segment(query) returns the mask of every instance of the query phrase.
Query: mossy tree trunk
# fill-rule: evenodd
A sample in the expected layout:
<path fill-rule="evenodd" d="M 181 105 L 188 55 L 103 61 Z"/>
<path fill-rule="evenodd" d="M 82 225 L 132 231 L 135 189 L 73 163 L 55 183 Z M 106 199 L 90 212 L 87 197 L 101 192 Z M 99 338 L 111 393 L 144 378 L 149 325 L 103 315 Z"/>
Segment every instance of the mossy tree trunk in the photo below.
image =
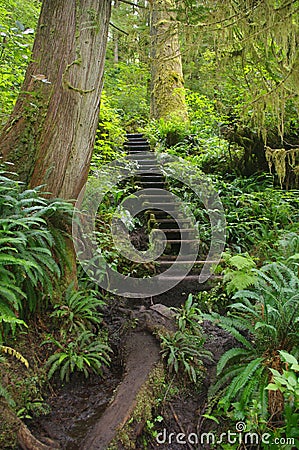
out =
<path fill-rule="evenodd" d="M 186 106 L 182 65 L 179 41 L 178 26 L 175 16 L 175 4 L 173 0 L 152 0 L 151 3 L 151 104 L 151 117 L 157 119 L 163 118 L 167 120 L 175 117 L 184 121 L 188 119 L 187 106 Z"/>
<path fill-rule="evenodd" d="M 16 171 L 27 185 L 32 187 L 44 184 L 50 196 L 68 199 L 75 199 L 86 181 L 97 127 L 102 84 L 103 70 L 111 6 L 111 0 L 44 0 L 38 25 L 32 58 L 27 70 L 23 87 L 12 114 L 0 137 L 0 150 L 5 159 L 14 163 Z"/>

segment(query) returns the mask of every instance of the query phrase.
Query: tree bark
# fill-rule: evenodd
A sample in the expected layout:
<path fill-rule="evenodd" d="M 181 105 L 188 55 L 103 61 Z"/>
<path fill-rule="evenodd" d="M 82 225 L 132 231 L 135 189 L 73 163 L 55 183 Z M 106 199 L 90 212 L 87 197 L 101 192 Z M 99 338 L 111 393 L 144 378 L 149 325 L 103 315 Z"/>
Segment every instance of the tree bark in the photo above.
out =
<path fill-rule="evenodd" d="M 173 0 L 152 0 L 151 5 L 151 76 L 152 80 L 151 93 L 151 117 L 157 119 L 163 118 L 168 119 L 175 117 L 185 121 L 188 117 L 185 96 L 183 75 L 177 23 L 174 12 L 175 4 Z"/>
<path fill-rule="evenodd" d="M 38 25 L 32 58 L 27 70 L 23 87 L 12 114 L 0 137 L 0 149 L 5 160 L 15 163 L 15 169 L 26 184 L 32 187 L 44 185 L 50 196 L 68 199 L 76 199 L 87 178 L 97 125 L 103 79 L 103 70 L 112 0 L 44 0 Z"/>
<path fill-rule="evenodd" d="M 113 30 L 113 34 L 114 50 L 114 62 L 116 65 L 119 61 L 119 33 L 117 30 Z M 114 7 L 115 9 L 119 8 L 119 0 L 115 0 L 114 3 Z"/>

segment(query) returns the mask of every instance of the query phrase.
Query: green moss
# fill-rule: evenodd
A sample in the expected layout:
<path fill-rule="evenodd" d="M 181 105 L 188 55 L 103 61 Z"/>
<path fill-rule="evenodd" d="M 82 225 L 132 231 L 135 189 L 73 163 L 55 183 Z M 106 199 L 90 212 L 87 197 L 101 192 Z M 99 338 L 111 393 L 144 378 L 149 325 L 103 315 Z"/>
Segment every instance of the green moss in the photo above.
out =
<path fill-rule="evenodd" d="M 152 421 L 153 418 L 152 413 L 154 408 L 157 407 L 160 398 L 163 397 L 163 393 L 165 388 L 165 371 L 162 363 L 159 363 L 152 371 L 148 379 L 148 380 L 138 393 L 136 400 L 136 405 L 130 418 L 121 430 L 119 430 L 115 438 L 109 446 L 108 450 L 114 450 L 118 449 L 118 443 L 121 443 L 125 449 L 136 449 L 135 434 L 136 425 L 137 427 L 140 422 Z"/>
<path fill-rule="evenodd" d="M 17 448 L 17 442 L 16 431 L 18 428 L 18 422 L 14 418 L 10 411 L 9 405 L 5 404 L 4 400 L 0 399 L 0 410 L 1 414 L 0 429 L 0 448 L 4 450 L 5 449 L 11 449 Z"/>
<path fill-rule="evenodd" d="M 154 89 L 152 94 L 155 100 L 158 118 L 171 119 L 174 115 L 182 120 L 187 120 L 188 116 L 185 98 L 184 81 L 182 75 L 178 72 L 174 70 L 169 70 L 164 66 L 163 61 L 158 64 L 158 69 L 159 77 L 155 80 Z"/>

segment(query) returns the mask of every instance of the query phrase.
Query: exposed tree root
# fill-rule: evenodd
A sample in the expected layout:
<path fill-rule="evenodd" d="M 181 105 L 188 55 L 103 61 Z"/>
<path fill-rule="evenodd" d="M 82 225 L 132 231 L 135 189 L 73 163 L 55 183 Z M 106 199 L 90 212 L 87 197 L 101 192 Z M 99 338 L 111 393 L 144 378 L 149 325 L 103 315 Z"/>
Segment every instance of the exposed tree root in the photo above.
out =
<path fill-rule="evenodd" d="M 59 450 L 60 446 L 57 443 L 50 439 L 47 439 L 48 444 L 44 444 L 34 437 L 28 428 L 16 414 L 12 410 L 8 404 L 4 399 L 1 399 L 0 404 L 0 415 L 2 419 L 7 425 L 9 427 L 14 430 L 17 438 L 17 442 L 23 450 Z"/>

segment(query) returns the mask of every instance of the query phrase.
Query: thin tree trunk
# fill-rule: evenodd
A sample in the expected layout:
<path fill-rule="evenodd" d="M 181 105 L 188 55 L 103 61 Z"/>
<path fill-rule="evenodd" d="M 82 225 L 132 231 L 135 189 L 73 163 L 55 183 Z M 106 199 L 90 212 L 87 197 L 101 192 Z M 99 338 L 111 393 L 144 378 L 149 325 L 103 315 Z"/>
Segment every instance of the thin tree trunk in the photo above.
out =
<path fill-rule="evenodd" d="M 119 61 L 119 34 L 117 30 L 114 30 L 113 33 L 114 51 L 114 62 L 116 65 Z M 114 4 L 114 8 L 119 8 L 119 1 L 117 0 L 115 0 Z"/>
<path fill-rule="evenodd" d="M 51 196 L 75 200 L 86 180 L 97 127 L 107 38 L 111 7 L 111 0 L 44 0 L 33 50 L 32 62 L 28 66 L 23 87 L 11 117 L 0 135 L 0 149 L 5 159 L 13 162 L 22 180 L 32 187 L 43 184 Z"/>

